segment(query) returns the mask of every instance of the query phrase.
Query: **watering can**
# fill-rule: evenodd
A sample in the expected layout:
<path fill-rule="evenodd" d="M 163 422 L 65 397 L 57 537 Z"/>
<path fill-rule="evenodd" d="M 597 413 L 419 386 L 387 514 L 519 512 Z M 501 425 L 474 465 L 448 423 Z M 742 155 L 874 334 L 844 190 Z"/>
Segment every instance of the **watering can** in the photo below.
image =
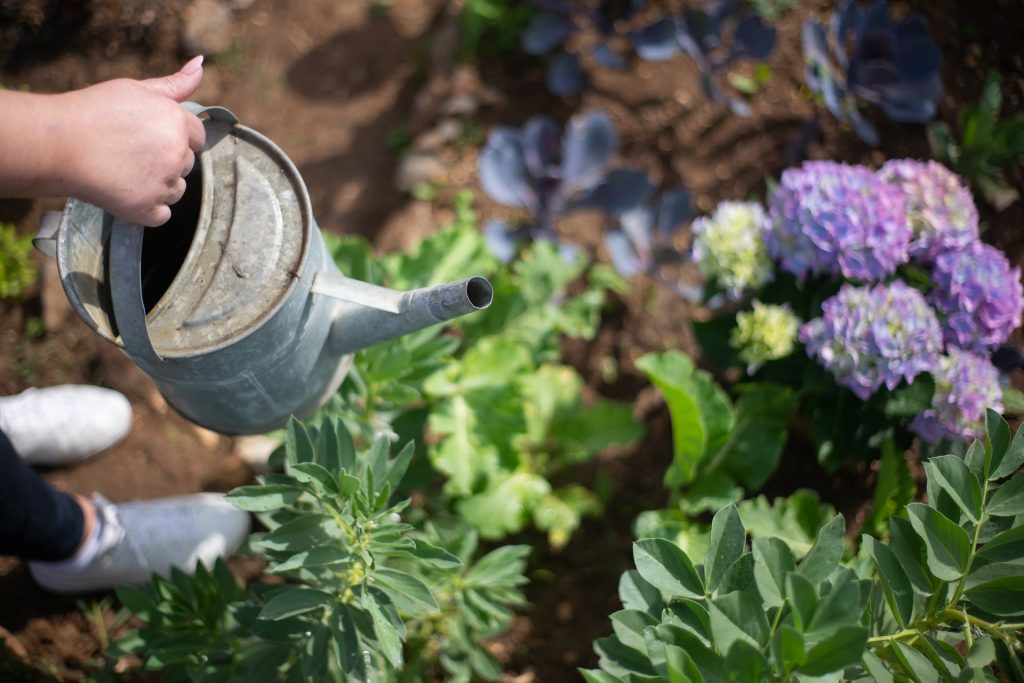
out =
<path fill-rule="evenodd" d="M 122 222 L 89 203 L 70 198 L 63 211 L 46 215 L 35 245 L 56 260 L 63 288 L 74 310 L 93 331 L 119 347 L 155 384 L 171 406 L 191 421 L 222 434 L 254 434 L 282 427 L 290 416 L 308 417 L 336 391 L 350 367 L 354 351 L 490 306 L 493 289 L 482 276 L 403 293 L 345 277 L 331 259 L 312 213 L 308 191 L 292 161 L 270 139 L 244 125 L 227 109 L 184 103 L 192 113 L 205 114 L 206 144 L 187 180 L 187 189 L 166 225 L 150 229 Z"/>

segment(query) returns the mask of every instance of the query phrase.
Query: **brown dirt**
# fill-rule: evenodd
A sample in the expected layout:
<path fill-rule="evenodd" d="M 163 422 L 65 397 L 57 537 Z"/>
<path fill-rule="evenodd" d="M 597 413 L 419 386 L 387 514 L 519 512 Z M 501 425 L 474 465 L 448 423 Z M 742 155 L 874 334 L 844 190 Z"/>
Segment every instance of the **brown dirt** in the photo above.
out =
<path fill-rule="evenodd" d="M 390 144 L 405 131 L 415 133 L 431 126 L 438 99 L 455 86 L 443 65 L 451 22 L 442 0 L 397 0 L 377 6 L 366 0 L 236 1 L 231 50 L 209 61 L 197 101 L 224 105 L 279 144 L 297 164 L 311 192 L 315 215 L 325 231 L 362 233 L 386 250 L 407 245 L 439 224 L 445 213 L 400 191 L 393 182 L 398 163 Z M 664 503 L 660 478 L 672 455 L 669 419 L 632 365 L 640 354 L 672 348 L 697 351 L 686 321 L 701 313 L 660 289 L 641 286 L 612 307 L 596 340 L 565 342 L 565 357 L 584 373 L 591 391 L 635 402 L 649 432 L 637 448 L 609 454 L 565 476 L 589 484 L 603 470 L 613 484 L 614 497 L 604 518 L 587 521 L 567 547 L 554 554 L 536 533 L 517 540 L 534 544 L 528 608 L 496 648 L 512 681 L 577 681 L 576 667 L 596 665 L 590 642 L 611 630 L 606 616 L 619 607 L 614 593 L 619 573 L 630 565 L 630 524 L 637 513 Z M 621 135 L 623 161 L 647 171 L 664 187 L 685 184 L 703 212 L 722 199 L 764 195 L 765 180 L 784 168 L 786 147 L 814 109 L 802 85 L 799 21 L 832 3 L 808 0 L 778 23 L 780 34 L 769 85 L 751 99 L 753 117 L 742 119 L 704 101 L 694 65 L 681 58 L 662 64 L 635 63 L 625 72 L 596 71 L 588 93 L 576 101 L 560 101 L 545 94 L 541 65 L 518 55 L 479 66 L 481 82 L 498 90 L 500 100 L 475 116 L 479 125 L 520 124 L 536 113 L 563 119 L 574 111 L 598 107 L 611 113 Z M 113 347 L 99 340 L 71 314 L 54 332 L 30 337 L 43 313 L 39 287 L 20 302 L 0 302 L 0 394 L 71 381 L 103 385 L 125 392 L 135 408 L 135 426 L 125 442 L 87 464 L 44 473 L 58 487 L 86 494 L 98 490 L 115 501 L 210 489 L 223 490 L 247 480 L 251 473 L 233 454 L 231 440 L 199 431 L 168 409 L 147 379 Z M 0 83 L 41 92 L 60 91 L 115 77 L 149 77 L 173 72 L 186 58 L 178 36 L 194 0 L 128 0 L 80 3 L 25 0 L 0 4 Z M 101 646 L 95 629 L 74 601 L 37 590 L 17 560 L 0 558 L 0 632 L 0 678 L 79 680 L 98 664 Z M 1024 11 L 1018 2 L 916 1 L 909 4 L 926 15 L 945 55 L 943 74 L 948 89 L 939 117 L 952 123 L 957 107 L 976 100 L 989 67 L 1004 73 L 1005 112 L 1024 110 L 1024 66 L 1017 48 Z M 827 116 L 822 141 L 810 149 L 813 157 L 877 164 L 888 157 L 928 155 L 923 128 L 876 120 L 882 135 L 881 150 L 871 150 Z M 851 518 L 861 515 L 872 486 L 872 473 L 862 466 L 830 474 L 791 458 L 767 489 L 778 495 L 809 485 Z M 1015 263 L 1024 262 L 1024 202 L 997 214 L 982 206 L 987 238 L 1006 250 Z M 475 183 L 475 151 L 447 149 L 443 193 Z M 42 209 L 60 207 L 59 202 L 0 201 L 0 220 L 13 220 L 22 232 L 32 232 Z M 565 227 L 572 236 L 604 259 L 595 219 L 582 216 Z M 484 216 L 501 213 L 476 189 Z M 1013 184 L 1024 191 L 1024 169 L 1010 171 Z M 32 667 L 16 675 L 10 665 L 23 659 Z M 607 358 L 615 359 L 618 377 L 607 377 Z"/>

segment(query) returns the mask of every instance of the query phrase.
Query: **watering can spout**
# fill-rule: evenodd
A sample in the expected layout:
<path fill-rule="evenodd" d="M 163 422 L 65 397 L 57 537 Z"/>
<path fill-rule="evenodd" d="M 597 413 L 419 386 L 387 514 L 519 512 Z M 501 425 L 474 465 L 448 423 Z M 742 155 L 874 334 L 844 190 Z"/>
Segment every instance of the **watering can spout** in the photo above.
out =
<path fill-rule="evenodd" d="M 313 292 L 339 300 L 339 305 L 334 316 L 327 344 L 334 353 L 345 354 L 486 308 L 491 304 L 493 293 L 492 285 L 484 277 L 474 277 L 441 285 L 402 292 L 344 277 L 337 273 L 318 273 L 312 288 Z"/>

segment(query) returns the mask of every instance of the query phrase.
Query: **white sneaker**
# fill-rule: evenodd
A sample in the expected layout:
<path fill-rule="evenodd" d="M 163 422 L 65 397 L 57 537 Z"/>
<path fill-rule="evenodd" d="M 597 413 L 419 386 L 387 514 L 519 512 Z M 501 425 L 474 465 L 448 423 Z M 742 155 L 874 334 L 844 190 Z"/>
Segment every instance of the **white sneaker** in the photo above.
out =
<path fill-rule="evenodd" d="M 30 464 L 52 466 L 80 461 L 112 446 L 128 435 L 132 420 L 132 411 L 129 401 L 118 392 L 93 386 L 64 385 L 40 389 L 32 388 L 14 396 L 0 397 L 0 428 L 23 459 Z"/>
<path fill-rule="evenodd" d="M 167 578 L 173 566 L 192 575 L 199 560 L 209 567 L 217 558 L 229 555 L 242 543 L 249 530 L 249 514 L 233 506 L 221 494 L 202 493 L 151 500 L 112 504 L 99 494 L 93 494 L 92 500 L 97 512 L 96 546 L 90 547 L 91 537 L 72 558 L 58 562 L 29 562 L 28 567 L 35 580 L 44 588 L 57 593 L 72 593 L 108 590 L 120 585 L 139 585 L 149 581 L 154 572 Z M 90 555 L 84 563 L 82 555 Z"/>

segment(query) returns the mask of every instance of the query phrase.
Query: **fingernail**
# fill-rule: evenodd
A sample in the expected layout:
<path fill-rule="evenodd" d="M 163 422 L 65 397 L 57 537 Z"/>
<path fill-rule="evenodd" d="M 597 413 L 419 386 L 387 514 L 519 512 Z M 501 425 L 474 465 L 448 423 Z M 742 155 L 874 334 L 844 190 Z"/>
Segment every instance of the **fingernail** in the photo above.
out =
<path fill-rule="evenodd" d="M 197 72 L 202 67 L 204 56 L 200 54 L 192 59 L 182 67 L 181 72 L 186 75 L 191 75 Z"/>

